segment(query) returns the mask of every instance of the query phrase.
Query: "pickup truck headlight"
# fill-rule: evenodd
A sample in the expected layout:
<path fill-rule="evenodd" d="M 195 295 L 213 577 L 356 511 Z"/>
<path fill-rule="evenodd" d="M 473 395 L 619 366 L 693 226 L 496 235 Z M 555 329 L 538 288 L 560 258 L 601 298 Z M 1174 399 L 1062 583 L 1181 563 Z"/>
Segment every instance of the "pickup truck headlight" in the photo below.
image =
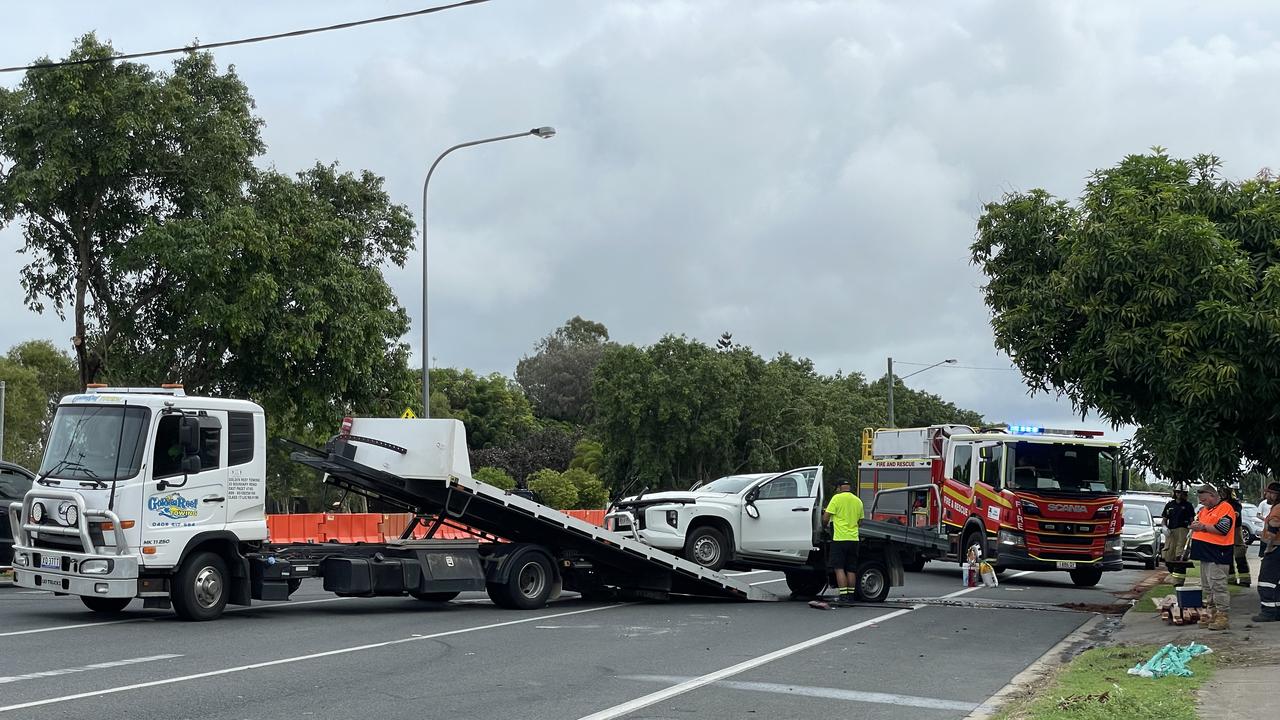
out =
<path fill-rule="evenodd" d="M 998 537 L 1000 544 L 1020 548 L 1026 548 L 1025 536 L 1021 534 L 1012 532 L 1005 530 L 1000 530 Z"/>
<path fill-rule="evenodd" d="M 673 509 L 666 511 L 665 516 L 667 524 L 673 528 L 678 528 L 678 511 Z"/>

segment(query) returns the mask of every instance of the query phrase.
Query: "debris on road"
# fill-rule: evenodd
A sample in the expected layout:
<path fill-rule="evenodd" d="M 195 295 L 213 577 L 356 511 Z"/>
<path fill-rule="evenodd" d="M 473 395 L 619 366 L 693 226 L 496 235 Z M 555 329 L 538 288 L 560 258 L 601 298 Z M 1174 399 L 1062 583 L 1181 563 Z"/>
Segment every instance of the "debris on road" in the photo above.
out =
<path fill-rule="evenodd" d="M 1185 648 L 1172 644 L 1168 644 L 1161 648 L 1151 659 L 1128 670 L 1128 674 L 1151 678 L 1158 678 L 1172 675 L 1184 677 L 1190 677 L 1194 674 L 1187 665 L 1190 659 L 1199 655 L 1213 652 L 1209 647 L 1191 641 Z"/>

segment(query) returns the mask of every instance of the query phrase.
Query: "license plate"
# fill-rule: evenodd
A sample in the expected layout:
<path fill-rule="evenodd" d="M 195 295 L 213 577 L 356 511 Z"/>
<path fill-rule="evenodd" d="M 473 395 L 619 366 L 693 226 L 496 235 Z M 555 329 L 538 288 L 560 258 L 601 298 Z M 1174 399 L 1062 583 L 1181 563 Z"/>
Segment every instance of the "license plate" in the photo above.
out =
<path fill-rule="evenodd" d="M 61 568 L 61 561 L 59 557 L 51 557 L 46 555 L 41 557 L 41 561 L 40 565 L 41 569 L 60 570 Z"/>
<path fill-rule="evenodd" d="M 1057 562 L 1056 565 L 1057 569 L 1064 570 L 1073 570 L 1077 568 L 1077 562 Z"/>

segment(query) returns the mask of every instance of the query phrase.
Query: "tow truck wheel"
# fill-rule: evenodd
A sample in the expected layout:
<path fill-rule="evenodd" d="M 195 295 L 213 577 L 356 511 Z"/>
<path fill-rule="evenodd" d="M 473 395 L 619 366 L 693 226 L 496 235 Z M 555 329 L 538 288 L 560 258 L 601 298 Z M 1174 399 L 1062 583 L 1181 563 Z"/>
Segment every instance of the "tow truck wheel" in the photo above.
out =
<path fill-rule="evenodd" d="M 184 620 L 205 621 L 214 619 L 221 615 L 227 602 L 227 575 L 226 564 L 220 556 L 211 552 L 199 552 L 187 559 L 175 577 L 171 595 L 175 613 Z"/>
<path fill-rule="evenodd" d="M 856 587 L 856 592 L 859 599 L 865 602 L 883 602 L 887 597 L 891 588 L 890 576 L 888 569 L 884 563 L 878 560 L 869 560 L 859 564 Z"/>
<path fill-rule="evenodd" d="M 411 592 L 410 595 L 416 599 L 421 601 L 442 603 L 451 601 L 459 595 L 459 592 Z"/>
<path fill-rule="evenodd" d="M 701 566 L 714 571 L 722 570 L 727 561 L 727 552 L 728 544 L 724 534 L 712 526 L 702 526 L 692 532 L 686 542 L 684 554 L 687 559 Z"/>
<path fill-rule="evenodd" d="M 1097 568 L 1084 568 L 1070 571 L 1070 576 L 1074 585 L 1080 587 L 1092 587 L 1098 584 L 1102 576 L 1102 571 Z"/>
<path fill-rule="evenodd" d="M 115 614 L 120 612 L 128 605 L 132 598 L 114 598 L 90 596 L 82 596 L 81 599 L 86 608 L 93 612 L 101 614 Z"/>
<path fill-rule="evenodd" d="M 827 585 L 825 573 L 810 571 L 790 570 L 785 572 L 785 581 L 793 596 L 800 597 L 813 597 L 819 595 Z"/>
<path fill-rule="evenodd" d="M 511 573 L 505 583 L 487 583 L 487 591 L 492 601 L 500 607 L 511 609 L 536 609 L 546 605 L 551 595 L 555 579 L 552 568 L 544 555 L 538 552 L 527 552 L 515 558 Z"/>

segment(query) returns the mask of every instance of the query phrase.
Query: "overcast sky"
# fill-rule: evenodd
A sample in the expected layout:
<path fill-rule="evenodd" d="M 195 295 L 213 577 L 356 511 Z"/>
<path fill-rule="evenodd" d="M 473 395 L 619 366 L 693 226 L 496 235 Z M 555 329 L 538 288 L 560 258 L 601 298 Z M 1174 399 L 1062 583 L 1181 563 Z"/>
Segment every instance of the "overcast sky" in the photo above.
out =
<path fill-rule="evenodd" d="M 523 138 L 459 151 L 443 161 L 432 180 L 430 223 L 430 350 L 436 364 L 510 373 L 538 339 L 575 314 L 604 323 L 617 341 L 647 345 L 669 332 L 712 342 L 725 330 L 767 358 L 781 351 L 812 358 L 821 370 L 883 375 L 886 357 L 923 364 L 956 357 L 960 367 L 934 369 L 907 381 L 996 420 L 1077 425 L 1068 404 L 1027 393 L 1017 374 L 1009 364 L 993 347 L 979 274 L 967 259 L 982 203 L 1037 186 L 1074 199 L 1091 171 L 1158 144 L 1181 156 L 1216 152 L 1234 177 L 1278 164 L 1280 101 L 1280 6 L 1272 2 L 1202 3 L 938 2 L 494 0 L 486 4 L 385 24 L 214 51 L 220 65 L 234 64 L 257 102 L 268 150 L 265 163 L 291 173 L 320 160 L 384 175 L 393 198 L 419 216 L 422 178 L 435 156 L 455 143 L 553 125 L 554 139 Z M 214 3 L 68 2 L 7 5 L 0 35 L 0 66 L 65 55 L 78 35 L 94 29 L 123 53 L 270 33 L 428 7 L 433 0 L 247 2 Z M 19 283 L 21 230 L 0 230 L 0 350 L 29 338 L 49 338 L 69 349 L 70 324 L 24 309 Z M 421 254 L 386 274 L 415 323 L 407 342 L 420 357 Z"/>

